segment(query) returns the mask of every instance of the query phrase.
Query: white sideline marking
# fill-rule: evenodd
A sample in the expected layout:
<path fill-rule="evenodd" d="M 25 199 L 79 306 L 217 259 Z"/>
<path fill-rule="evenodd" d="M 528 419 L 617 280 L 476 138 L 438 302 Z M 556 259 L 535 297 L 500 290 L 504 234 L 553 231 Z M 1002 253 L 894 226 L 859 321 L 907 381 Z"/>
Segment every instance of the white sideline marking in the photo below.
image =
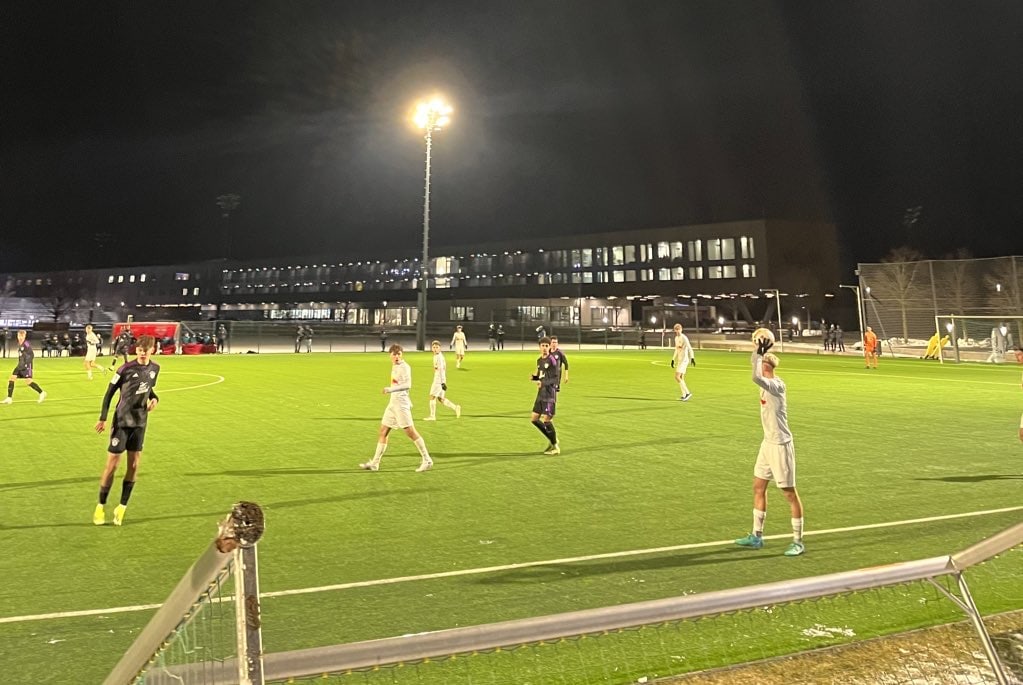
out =
<path fill-rule="evenodd" d="M 353 582 L 315 587 L 261 593 L 260 598 L 271 598 L 333 591 L 417 581 L 499 572 L 541 566 L 582 562 L 686 550 L 717 546 L 730 546 L 734 544 L 733 539 L 715 541 L 581 556 L 433 573 Z M 935 516 L 891 522 L 886 522 L 820 530 L 804 531 L 804 537 L 900 526 L 1005 513 L 1023 510 L 1023 505 L 996 509 Z M 151 610 L 160 608 L 163 604 L 146 604 L 132 606 L 8 617 L 0 617 L 0 624 L 15 623 L 30 621 L 90 616 Z M 782 539 L 790 537 L 790 533 L 765 535 L 763 539 Z"/>

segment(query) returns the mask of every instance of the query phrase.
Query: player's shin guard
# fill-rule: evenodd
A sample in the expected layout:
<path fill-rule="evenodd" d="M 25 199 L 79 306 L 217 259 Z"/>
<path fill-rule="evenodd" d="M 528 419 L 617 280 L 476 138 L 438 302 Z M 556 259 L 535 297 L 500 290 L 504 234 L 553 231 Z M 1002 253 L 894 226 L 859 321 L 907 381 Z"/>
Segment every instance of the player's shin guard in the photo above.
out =
<path fill-rule="evenodd" d="M 7 397 L 12 397 L 14 389 L 14 381 L 10 381 L 8 382 L 7 393 Z"/>
<path fill-rule="evenodd" d="M 456 405 L 445 397 L 441 401 L 445 407 L 446 407 L 453 410 L 455 409 Z"/>
<path fill-rule="evenodd" d="M 766 511 L 755 509 L 753 511 L 753 533 L 758 536 L 762 535 L 764 528 L 766 516 Z"/>
<path fill-rule="evenodd" d="M 414 441 L 414 443 L 421 456 L 423 462 L 433 462 L 429 454 L 426 446 L 425 441 L 422 437 L 420 437 Z"/>
<path fill-rule="evenodd" d="M 132 493 L 135 483 L 135 481 L 122 480 L 122 486 L 120 500 L 120 505 L 127 505 Z"/>
<path fill-rule="evenodd" d="M 547 438 L 547 431 L 543 422 L 538 419 L 532 421 L 533 425 Z"/>
<path fill-rule="evenodd" d="M 792 518 L 791 522 L 793 533 L 793 539 L 798 542 L 802 540 L 803 534 L 804 520 L 801 516 L 800 518 Z"/>
<path fill-rule="evenodd" d="M 545 433 L 549 440 L 552 445 L 556 445 L 558 441 L 557 440 L 557 435 L 556 430 L 552 422 L 548 421 L 549 422 L 544 423 Z"/>
<path fill-rule="evenodd" d="M 101 505 L 105 505 L 107 501 L 111 487 L 110 485 L 100 486 L 98 502 Z"/>
<path fill-rule="evenodd" d="M 379 465 L 383 455 L 387 447 L 387 443 L 378 442 L 376 448 L 373 458 L 371 459 L 371 463 Z"/>

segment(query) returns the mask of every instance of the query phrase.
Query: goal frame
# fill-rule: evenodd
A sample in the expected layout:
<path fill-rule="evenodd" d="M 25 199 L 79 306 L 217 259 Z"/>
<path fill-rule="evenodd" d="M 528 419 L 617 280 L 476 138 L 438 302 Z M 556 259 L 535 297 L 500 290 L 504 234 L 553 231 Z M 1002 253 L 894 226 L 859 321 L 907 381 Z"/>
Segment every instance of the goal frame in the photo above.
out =
<path fill-rule="evenodd" d="M 1015 323 L 1015 345 L 1023 345 L 1023 316 L 1017 315 L 1005 315 L 1001 316 L 987 315 L 972 315 L 947 314 L 935 316 L 935 332 L 939 337 L 951 332 L 950 348 L 947 352 L 943 347 L 939 348 L 938 360 L 944 365 L 946 352 L 951 356 L 950 362 L 963 363 L 963 356 L 959 345 L 960 337 L 959 332 L 964 329 L 963 322 L 980 321 L 1011 323 Z"/>

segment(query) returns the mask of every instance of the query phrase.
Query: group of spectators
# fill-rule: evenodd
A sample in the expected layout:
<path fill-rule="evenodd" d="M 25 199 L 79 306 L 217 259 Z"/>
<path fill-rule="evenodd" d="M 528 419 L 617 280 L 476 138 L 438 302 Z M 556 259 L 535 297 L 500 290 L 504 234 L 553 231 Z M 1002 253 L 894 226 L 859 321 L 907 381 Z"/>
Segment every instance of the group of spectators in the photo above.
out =
<path fill-rule="evenodd" d="M 830 327 L 824 325 L 822 332 L 824 351 L 845 352 L 843 330 L 839 324 L 831 324 Z"/>
<path fill-rule="evenodd" d="M 307 324 L 300 324 L 297 328 L 294 350 L 295 354 L 301 352 L 304 346 L 305 352 L 310 353 L 311 351 L 314 332 L 312 327 Z"/>

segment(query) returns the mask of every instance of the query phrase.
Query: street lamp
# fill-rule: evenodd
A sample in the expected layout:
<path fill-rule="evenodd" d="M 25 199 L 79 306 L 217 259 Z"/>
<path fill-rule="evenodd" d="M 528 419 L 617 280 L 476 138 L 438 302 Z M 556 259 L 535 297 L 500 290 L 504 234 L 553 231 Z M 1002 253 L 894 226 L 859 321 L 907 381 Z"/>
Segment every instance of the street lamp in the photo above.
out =
<path fill-rule="evenodd" d="M 782 320 L 781 303 L 781 294 L 778 289 L 762 288 L 761 287 L 760 292 L 771 295 L 775 298 L 777 311 L 778 332 L 779 340 L 781 344 L 781 351 L 784 352 L 784 336 Z"/>
<path fill-rule="evenodd" d="M 420 271 L 420 291 L 418 295 L 418 307 L 416 348 L 421 351 L 426 349 L 427 302 L 427 293 L 429 277 L 429 219 L 431 172 L 432 136 L 434 132 L 441 129 L 449 123 L 452 108 L 439 97 L 435 97 L 427 101 L 418 103 L 413 118 L 415 125 L 424 131 L 426 157 L 425 166 L 424 204 L 423 221 L 423 250 Z"/>
<path fill-rule="evenodd" d="M 856 296 L 857 304 L 857 310 L 860 332 L 861 339 L 865 332 L 863 320 L 863 309 L 860 289 L 858 285 L 840 285 L 839 287 L 853 290 Z"/>

